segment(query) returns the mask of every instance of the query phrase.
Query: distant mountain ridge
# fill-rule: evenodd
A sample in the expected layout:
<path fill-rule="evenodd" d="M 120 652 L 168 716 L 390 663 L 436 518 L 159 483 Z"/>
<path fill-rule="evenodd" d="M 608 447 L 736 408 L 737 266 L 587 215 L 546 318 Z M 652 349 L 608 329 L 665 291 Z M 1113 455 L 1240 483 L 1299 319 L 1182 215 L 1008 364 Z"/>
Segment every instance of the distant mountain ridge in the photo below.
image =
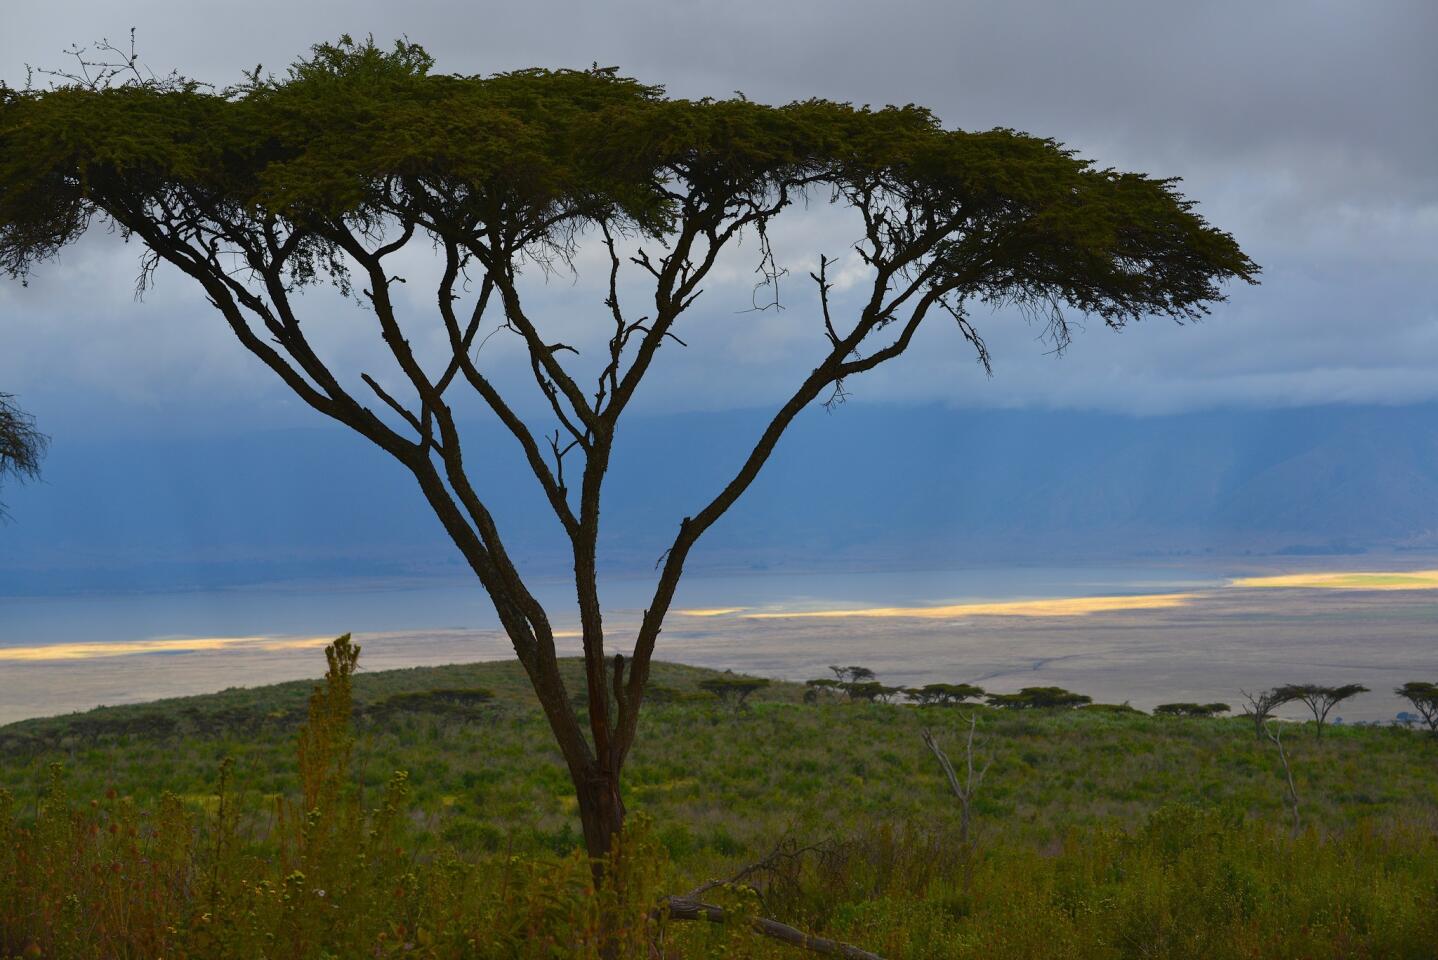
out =
<path fill-rule="evenodd" d="M 1147 417 L 1080 412 L 850 406 L 803 414 L 745 498 L 714 530 L 694 559 L 695 567 L 925 566 L 979 560 L 1006 562 L 1214 553 L 1303 554 L 1438 548 L 1438 405 L 1211 412 Z M 57 436 L 42 484 L 6 490 L 15 521 L 0 528 L 0 595 L 55 591 L 205 587 L 302 577 L 395 577 L 459 571 L 457 558 L 406 474 L 368 443 L 339 429 L 315 428 L 186 440 L 129 437 L 83 440 Z M 609 570 L 651 569 L 683 515 L 694 513 L 734 470 L 765 420 L 759 411 L 653 417 L 626 423 L 606 491 L 604 557 Z M 482 424 L 471 429 L 467 458 L 517 557 L 534 570 L 562 574 L 568 565 L 564 542 L 506 433 Z"/>

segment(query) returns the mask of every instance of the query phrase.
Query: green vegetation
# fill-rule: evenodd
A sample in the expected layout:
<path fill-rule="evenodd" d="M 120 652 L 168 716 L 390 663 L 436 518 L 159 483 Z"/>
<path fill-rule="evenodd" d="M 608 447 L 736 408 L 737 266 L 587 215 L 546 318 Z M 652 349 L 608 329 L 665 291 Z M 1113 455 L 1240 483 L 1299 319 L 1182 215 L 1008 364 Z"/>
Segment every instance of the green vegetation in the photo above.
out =
<path fill-rule="evenodd" d="M 626 803 L 639 824 L 610 862 L 612 883 L 596 894 L 565 769 L 519 664 L 507 662 L 365 674 L 338 648 L 324 689 L 298 682 L 0 726 L 0 956 L 92 957 L 599 956 L 604 936 L 619 938 L 619 956 L 647 957 L 647 942 L 662 938 L 669 956 L 794 956 L 793 948 L 750 934 L 742 920 L 759 914 L 893 958 L 1429 957 L 1438 929 L 1432 826 L 1438 816 L 1438 740 L 1396 727 L 1331 727 L 1322 744 L 1284 737 L 1306 829 L 1290 838 L 1286 776 L 1270 744 L 1253 741 L 1242 718 L 1164 722 L 1133 711 L 892 705 L 842 700 L 804 705 L 804 686 L 774 682 L 753 691 L 740 713 L 703 691 L 705 682 L 735 676 L 660 662 L 654 674 L 666 702 L 649 702 L 651 734 L 635 752 Z M 988 768 L 972 800 L 973 834 L 960 843 L 961 808 L 920 734 L 925 727 L 952 753 L 971 735 L 976 766 Z M 728 912 L 724 925 L 663 920 L 661 900 L 764 860 L 765 867 L 702 895 Z M 560 666 L 578 682 L 583 664 L 565 660 Z"/>

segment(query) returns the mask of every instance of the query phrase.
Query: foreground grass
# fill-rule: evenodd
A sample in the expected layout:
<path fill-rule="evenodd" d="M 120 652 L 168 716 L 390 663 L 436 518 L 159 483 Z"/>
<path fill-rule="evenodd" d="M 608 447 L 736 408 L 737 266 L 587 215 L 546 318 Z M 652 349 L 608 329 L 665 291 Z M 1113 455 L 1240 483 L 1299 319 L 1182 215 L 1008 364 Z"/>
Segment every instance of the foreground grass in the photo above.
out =
<path fill-rule="evenodd" d="M 1165 719 L 1095 710 L 1034 713 L 978 711 L 977 759 L 993 761 L 976 803 L 977 839 L 960 841 L 957 805 L 917 733 L 926 725 L 960 762 L 968 709 L 800 703 L 800 688 L 776 683 L 736 714 L 698 690 L 707 670 L 656 665 L 658 694 L 627 772 L 627 801 L 638 828 L 621 870 L 628 879 L 610 904 L 592 897 L 567 778 L 516 663 L 358 674 L 353 685 L 356 742 L 350 764 L 305 770 L 293 748 L 311 685 L 285 684 L 0 727 L 0 899 L 0 953 L 85 957 L 571 956 L 599 950 L 599 928 L 628 930 L 636 957 L 658 943 L 669 956 L 784 955 L 785 948 L 752 939 L 743 925 L 663 924 L 656 902 L 763 857 L 779 841 L 814 849 L 710 894 L 739 919 L 754 911 L 894 957 L 1427 957 L 1438 940 L 1438 744 L 1416 732 L 1381 728 L 1336 728 L 1319 743 L 1297 726 L 1284 736 L 1301 798 L 1302 829 L 1294 837 L 1279 758 L 1243 721 Z M 328 776 L 337 792 L 321 805 L 311 795 Z"/>

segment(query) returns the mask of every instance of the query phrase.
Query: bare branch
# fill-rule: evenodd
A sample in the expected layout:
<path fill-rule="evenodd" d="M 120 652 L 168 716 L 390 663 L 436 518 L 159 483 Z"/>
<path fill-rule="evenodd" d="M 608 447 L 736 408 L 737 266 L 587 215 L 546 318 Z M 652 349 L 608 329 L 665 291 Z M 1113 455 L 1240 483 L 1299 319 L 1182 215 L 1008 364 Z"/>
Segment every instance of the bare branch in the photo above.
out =
<path fill-rule="evenodd" d="M 599 424 L 596 414 L 579 387 L 556 358 L 557 350 L 543 340 L 536 326 L 524 311 L 519 294 L 512 260 L 497 258 L 494 251 L 467 239 L 465 246 L 481 263 L 499 291 L 507 322 L 520 335 L 527 347 L 536 381 L 548 399 L 555 414 L 565 428 L 586 447 Z M 580 424 L 576 424 L 560 402 L 561 394 Z"/>
<path fill-rule="evenodd" d="M 486 273 L 468 325 L 462 332 L 454 311 L 454 285 L 461 269 L 459 250 L 453 242 L 445 242 L 446 266 L 438 291 L 438 304 L 448 332 L 452 352 L 451 369 L 458 367 L 470 385 L 481 397 L 520 444 L 532 472 L 540 484 L 553 510 L 568 534 L 574 536 L 578 522 L 568 504 L 565 491 L 546 465 L 534 436 L 489 380 L 482 375 L 469 355 L 468 350 L 479 325 L 493 289 L 493 279 Z"/>

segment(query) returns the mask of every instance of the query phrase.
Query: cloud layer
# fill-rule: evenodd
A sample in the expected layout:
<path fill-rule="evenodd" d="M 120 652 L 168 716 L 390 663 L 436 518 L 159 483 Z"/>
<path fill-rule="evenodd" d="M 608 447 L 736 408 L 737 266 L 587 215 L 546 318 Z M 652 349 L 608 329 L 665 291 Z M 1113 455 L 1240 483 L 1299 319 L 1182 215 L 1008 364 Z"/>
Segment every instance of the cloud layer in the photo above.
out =
<path fill-rule="evenodd" d="M 1018 316 L 995 316 L 982 323 L 996 358 L 996 378 L 984 379 L 956 332 L 936 325 L 909 356 L 854 385 L 866 398 L 986 406 L 1080 407 L 1144 413 L 1217 407 L 1416 401 L 1438 397 L 1438 133 L 1428 100 L 1438 87 L 1438 7 L 1424 0 L 1359 5 L 1335 2 L 1156 4 L 1134 0 L 1090 4 L 903 2 L 884 7 L 848 2 L 660 2 L 489 4 L 438 2 L 205 5 L 152 0 L 125 9 L 88 0 L 8 11 L 0 38 L 0 79 L 21 84 L 26 63 L 57 65 L 65 45 L 136 29 L 148 62 L 223 84 L 259 62 L 277 70 L 314 42 L 347 33 L 419 40 L 448 72 L 486 72 L 527 66 L 609 64 L 685 96 L 745 94 L 774 103 L 812 96 L 876 103 L 924 102 L 955 127 L 1010 126 L 1057 138 L 1102 164 L 1179 176 L 1208 219 L 1234 233 L 1265 270 L 1263 287 L 1236 291 L 1205 325 L 1181 329 L 1155 322 L 1116 336 L 1095 324 L 1062 359 L 1052 357 Z M 306 422 L 311 418 L 238 347 L 183 278 L 168 274 L 142 304 L 132 299 L 136 249 L 98 234 L 41 270 L 30 289 L 0 283 L 0 388 L 16 393 L 54 429 L 141 422 L 173 431 Z M 669 350 L 642 402 L 652 410 L 717 409 L 772 403 L 811 365 L 820 346 L 811 288 L 792 282 L 783 312 L 749 313 L 751 250 L 729 264 L 687 323 L 689 350 Z M 534 279 L 534 295 L 570 337 L 596 342 L 603 334 L 599 287 L 581 257 L 579 278 Z M 308 305 L 337 364 L 380 370 L 372 324 L 351 307 L 321 294 Z M 784 230 L 779 255 L 800 278 L 818 255 L 843 256 L 853 232 L 843 219 L 822 208 Z M 415 328 L 423 336 L 429 293 L 414 291 Z M 509 350 L 497 337 L 485 358 L 503 370 Z"/>

